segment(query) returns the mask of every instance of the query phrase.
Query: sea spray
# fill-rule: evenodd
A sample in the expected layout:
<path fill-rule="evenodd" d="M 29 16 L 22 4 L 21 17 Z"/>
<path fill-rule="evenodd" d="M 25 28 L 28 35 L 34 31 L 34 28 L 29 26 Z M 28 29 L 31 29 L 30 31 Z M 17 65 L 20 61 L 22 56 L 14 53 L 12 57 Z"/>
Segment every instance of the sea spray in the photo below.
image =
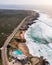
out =
<path fill-rule="evenodd" d="M 26 42 L 27 40 L 26 45 L 28 46 L 29 50 L 30 53 L 34 56 L 39 56 L 37 57 L 42 56 L 48 61 L 49 61 L 50 65 L 52 65 L 52 47 L 51 49 L 52 46 L 49 46 L 52 45 L 52 20 L 48 15 L 41 13 L 39 13 L 39 15 L 38 19 L 33 21 L 33 22 L 37 22 L 35 23 L 30 26 L 29 27 L 24 36 L 25 36 Z M 51 44 L 49 44 L 49 43 L 50 43 Z"/>

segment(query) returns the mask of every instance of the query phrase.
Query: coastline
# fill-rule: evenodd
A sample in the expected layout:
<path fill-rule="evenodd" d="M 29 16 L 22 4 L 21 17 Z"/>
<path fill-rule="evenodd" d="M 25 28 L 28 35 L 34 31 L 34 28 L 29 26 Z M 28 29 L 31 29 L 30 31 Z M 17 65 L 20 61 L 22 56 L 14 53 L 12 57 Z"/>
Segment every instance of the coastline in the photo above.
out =
<path fill-rule="evenodd" d="M 48 62 L 48 64 L 50 63 L 43 58 L 45 57 L 41 56 L 37 57 L 39 56 L 33 56 L 32 60 L 31 60 L 33 65 L 37 63 L 40 65 L 43 64 L 43 60 L 44 60 L 46 65 L 46 62 Z M 32 21 L 32 19 L 30 23 L 32 24 L 30 24 L 27 22 L 26 24 L 22 25 L 21 29 L 18 31 L 24 31 L 24 28 L 26 27 L 22 27 L 26 25 L 26 26 L 31 25 L 36 22 L 31 23 Z M 24 35 L 25 33 L 29 27 L 28 26 L 27 29 L 25 29 Z M 36 18 L 35 20 L 37 20 Z M 17 32 L 17 34 L 18 34 L 18 33 Z M 17 36 L 16 35 L 16 37 L 17 37 Z M 28 65 L 28 64 L 27 63 L 27 65 Z"/>
<path fill-rule="evenodd" d="M 24 39 L 26 39 L 28 43 L 29 43 L 31 44 L 27 44 L 27 45 L 31 51 L 31 54 L 33 54 L 33 56 L 43 56 L 43 58 L 47 60 L 50 65 L 52 65 L 52 51 L 51 53 L 52 49 L 52 46 L 49 45 L 52 45 L 51 41 L 52 42 L 51 38 L 52 39 L 51 35 L 52 37 L 51 31 L 52 33 L 52 19 L 48 16 L 46 14 L 42 14 L 41 12 L 40 18 L 39 16 L 38 20 L 36 20 L 37 24 L 32 24 L 32 26 L 30 26 L 30 27 L 27 31 L 25 35 L 26 35 L 26 38 Z M 33 31 L 35 32 L 32 32 Z M 32 34 L 32 35 L 31 36 L 31 34 Z M 35 51 L 35 49 L 36 49 L 36 50 Z M 32 51 L 33 51 L 33 52 L 32 53 Z M 36 53 L 33 53 L 34 52 Z"/>
<path fill-rule="evenodd" d="M 7 53 L 6 52 L 7 52 L 7 48 L 6 48 L 9 43 L 14 35 L 15 35 L 16 32 L 17 32 L 17 30 L 20 28 L 20 26 L 18 28 L 16 28 L 17 30 L 13 30 L 16 31 L 15 33 L 14 32 L 12 33 L 13 34 L 8 37 L 8 39 L 5 41 L 4 45 L 1 51 L 2 51 L 2 62 L 3 62 L 3 65 L 6 65 L 6 64 L 9 65 L 7 62 L 9 62 L 7 61 Z M 3 53 L 4 53 L 4 57 L 3 57 Z M 11 39 L 9 39 L 10 37 L 11 36 Z M 23 24 L 22 26 L 25 25 Z M 9 41 L 8 40 L 9 39 Z M 6 59 L 5 58 L 6 58 Z M 5 59 L 5 60 L 4 59 Z M 6 62 L 6 63 L 5 63 Z"/>
<path fill-rule="evenodd" d="M 24 31 L 23 35 L 24 35 L 26 31 L 29 27 L 28 25 L 30 25 L 34 23 L 36 23 L 31 21 L 36 20 L 37 20 L 37 19 L 39 15 L 38 13 L 36 17 L 36 14 L 34 17 L 34 15 L 29 17 L 24 23 L 24 25 L 23 23 L 19 30 L 14 37 L 14 38 L 18 38 L 18 32 Z M 37 62 L 39 62 L 38 59 L 40 58 L 36 57 L 32 60 L 37 59 Z M 36 64 L 36 62 L 34 63 L 34 61 L 31 61 L 35 64 Z M 27 49 L 27 51 L 28 51 L 28 50 Z M 28 55 L 28 54 L 27 53 L 27 55 Z M 28 65 L 28 64 L 27 63 L 27 65 Z"/>

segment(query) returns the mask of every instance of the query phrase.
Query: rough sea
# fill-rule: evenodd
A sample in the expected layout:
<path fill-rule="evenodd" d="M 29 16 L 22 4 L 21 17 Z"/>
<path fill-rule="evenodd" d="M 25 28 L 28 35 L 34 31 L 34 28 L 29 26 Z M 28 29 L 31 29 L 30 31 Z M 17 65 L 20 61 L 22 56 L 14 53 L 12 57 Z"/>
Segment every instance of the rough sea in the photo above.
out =
<path fill-rule="evenodd" d="M 52 65 L 52 20 L 47 14 L 41 13 L 39 11 L 39 16 L 37 20 L 31 21 L 33 22 L 37 22 L 35 23 L 34 23 L 30 26 L 29 27 L 25 33 L 25 36 L 24 34 L 26 41 L 26 45 L 28 46 L 29 50 L 30 53 L 34 56 L 39 56 L 37 57 L 43 56 L 45 60 L 46 59 L 50 64 L 51 65 Z"/>

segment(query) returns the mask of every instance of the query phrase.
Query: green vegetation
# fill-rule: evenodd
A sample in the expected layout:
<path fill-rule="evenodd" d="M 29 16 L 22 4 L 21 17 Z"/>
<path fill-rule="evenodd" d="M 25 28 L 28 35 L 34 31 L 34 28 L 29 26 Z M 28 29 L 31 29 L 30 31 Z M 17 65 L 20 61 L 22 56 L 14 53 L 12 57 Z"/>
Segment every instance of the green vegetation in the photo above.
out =
<path fill-rule="evenodd" d="M 1 49 L 0 52 L 0 65 L 2 65 L 1 54 Z"/>
<path fill-rule="evenodd" d="M 24 18 L 25 17 L 29 15 L 28 11 L 20 10 L 0 10 L 0 46 L 1 48 L 3 44 L 7 37 L 12 33 L 16 26 L 17 27 L 19 24 Z"/>
<path fill-rule="evenodd" d="M 1 60 L 0 61 L 0 65 L 2 65 Z"/>

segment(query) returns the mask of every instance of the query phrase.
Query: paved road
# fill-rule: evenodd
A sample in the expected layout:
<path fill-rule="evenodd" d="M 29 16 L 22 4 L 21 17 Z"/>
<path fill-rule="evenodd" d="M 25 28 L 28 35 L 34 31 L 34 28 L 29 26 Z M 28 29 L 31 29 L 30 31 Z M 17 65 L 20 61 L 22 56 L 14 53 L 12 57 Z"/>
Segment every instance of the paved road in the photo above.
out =
<path fill-rule="evenodd" d="M 12 34 L 8 37 L 3 46 L 1 49 L 1 51 L 2 61 L 3 65 L 9 65 L 9 62 L 7 58 L 7 46 L 16 33 L 25 21 L 25 20 L 29 18 L 31 16 L 26 16 L 28 17 L 25 17 L 21 23 L 20 23 L 18 27 L 17 25 L 17 29 L 16 27 Z"/>

